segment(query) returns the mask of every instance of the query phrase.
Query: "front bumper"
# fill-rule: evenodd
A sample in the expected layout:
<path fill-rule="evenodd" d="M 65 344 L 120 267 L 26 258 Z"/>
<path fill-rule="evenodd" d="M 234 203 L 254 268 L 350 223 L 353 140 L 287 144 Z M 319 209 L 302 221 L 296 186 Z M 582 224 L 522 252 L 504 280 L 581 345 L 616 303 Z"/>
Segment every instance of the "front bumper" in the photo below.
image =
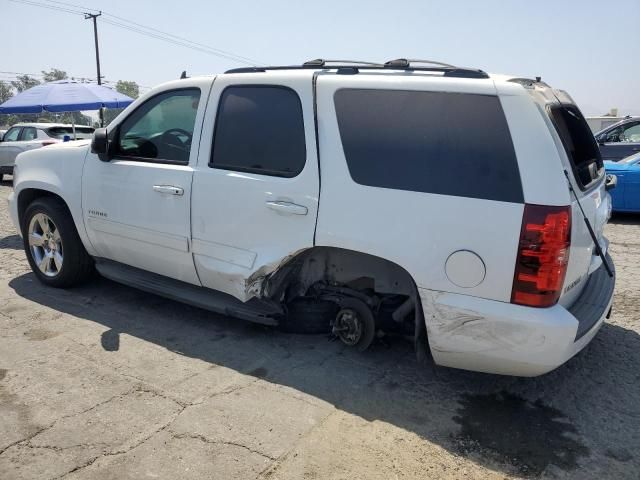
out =
<path fill-rule="evenodd" d="M 419 289 L 426 323 L 429 344 L 434 361 L 439 365 L 489 373 L 522 376 L 535 376 L 544 374 L 560 366 L 584 348 L 597 333 L 611 309 L 615 278 L 610 278 L 602 266 L 590 276 L 581 294 L 572 307 L 567 309 L 558 304 L 548 308 L 535 308 L 463 295 Z M 608 257 L 611 267 L 614 262 Z"/>
<path fill-rule="evenodd" d="M 19 223 L 17 199 L 15 191 L 11 191 L 7 198 L 9 212 L 11 220 L 19 235 L 22 235 L 21 230 Z"/>

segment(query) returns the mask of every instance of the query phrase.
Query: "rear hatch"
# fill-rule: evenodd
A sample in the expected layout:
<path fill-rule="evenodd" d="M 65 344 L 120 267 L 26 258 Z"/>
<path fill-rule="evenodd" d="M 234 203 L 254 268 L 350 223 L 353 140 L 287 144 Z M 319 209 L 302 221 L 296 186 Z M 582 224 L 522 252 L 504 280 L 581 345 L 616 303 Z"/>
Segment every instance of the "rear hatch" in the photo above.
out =
<path fill-rule="evenodd" d="M 608 242 L 602 233 L 611 211 L 611 200 L 605 189 L 605 168 L 596 142 L 584 117 L 569 95 L 561 91 L 553 90 L 554 95 L 558 101 L 546 105 L 545 110 L 557 135 L 556 142 L 563 163 L 563 167 L 576 195 L 571 194 L 572 220 L 572 228 L 570 254 L 565 280 L 559 303 L 566 307 L 573 304 L 583 289 L 590 275 L 602 265 L 602 260 L 598 254 L 593 240 L 583 216 L 582 210 L 593 230 L 603 252 L 607 252 Z"/>

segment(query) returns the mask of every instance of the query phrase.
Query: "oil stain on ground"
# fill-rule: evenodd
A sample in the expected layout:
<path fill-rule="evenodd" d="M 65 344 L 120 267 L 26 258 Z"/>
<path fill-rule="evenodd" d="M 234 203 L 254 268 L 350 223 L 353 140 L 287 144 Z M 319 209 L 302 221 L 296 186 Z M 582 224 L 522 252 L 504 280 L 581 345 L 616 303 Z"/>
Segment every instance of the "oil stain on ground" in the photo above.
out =
<path fill-rule="evenodd" d="M 561 411 L 545 405 L 540 401 L 532 403 L 524 399 L 506 392 L 485 395 L 462 395 L 459 401 L 461 406 L 457 411 L 458 415 L 453 419 L 462 427 L 456 439 L 461 450 L 478 449 L 499 461 L 513 465 L 525 476 L 538 476 L 551 464 L 566 470 L 572 470 L 577 467 L 579 458 L 589 455 L 589 449 L 577 440 L 578 433 L 575 427 L 568 422 L 566 417 Z"/>

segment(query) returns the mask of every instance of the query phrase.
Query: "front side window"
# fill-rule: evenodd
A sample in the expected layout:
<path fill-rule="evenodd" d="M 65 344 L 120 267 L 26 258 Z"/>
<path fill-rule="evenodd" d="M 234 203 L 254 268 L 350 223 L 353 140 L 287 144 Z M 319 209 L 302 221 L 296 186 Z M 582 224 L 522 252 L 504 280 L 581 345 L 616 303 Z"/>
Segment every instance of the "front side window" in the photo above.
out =
<path fill-rule="evenodd" d="M 184 163 L 188 163 L 200 95 L 200 89 L 184 89 L 173 91 L 165 92 L 152 98 L 142 105 L 123 121 L 118 130 L 115 152 L 115 156 L 150 161 Z"/>
<path fill-rule="evenodd" d="M 22 132 L 21 140 L 26 141 L 28 141 L 33 140 L 37 138 L 37 132 L 35 128 L 31 127 L 25 127 Z"/>
<path fill-rule="evenodd" d="M 6 142 L 13 141 L 17 141 L 20 133 L 21 127 L 14 127 L 10 129 L 9 129 L 3 138 L 3 141 Z"/>
<path fill-rule="evenodd" d="M 295 91 L 286 87 L 274 86 L 233 86 L 225 89 L 221 96 L 217 115 L 211 160 L 209 165 L 214 168 L 284 177 L 294 177 L 302 171 L 306 158 L 305 135 L 301 102 Z"/>
<path fill-rule="evenodd" d="M 517 160 L 505 116 L 497 96 L 459 93 L 397 90 L 341 89 L 333 95 L 343 149 L 351 177 L 358 184 L 374 187 L 518 203 L 523 203 L 523 193 Z"/>
<path fill-rule="evenodd" d="M 640 143 L 640 122 L 637 123 L 629 124 L 624 127 L 620 140 L 624 142 Z"/>

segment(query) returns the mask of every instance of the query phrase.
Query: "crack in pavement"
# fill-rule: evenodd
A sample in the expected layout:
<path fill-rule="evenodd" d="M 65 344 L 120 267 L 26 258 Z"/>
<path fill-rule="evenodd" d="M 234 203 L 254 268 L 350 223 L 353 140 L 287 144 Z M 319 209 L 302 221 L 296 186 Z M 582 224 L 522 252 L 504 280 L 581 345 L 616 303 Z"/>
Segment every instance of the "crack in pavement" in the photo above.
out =
<path fill-rule="evenodd" d="M 200 440 L 205 443 L 217 445 L 226 445 L 239 447 L 244 449 L 252 453 L 257 454 L 272 461 L 276 461 L 276 458 L 247 446 L 236 442 L 219 440 L 212 440 L 200 434 L 191 434 L 183 433 L 179 434 L 170 431 L 172 438 L 181 439 L 187 438 Z"/>

